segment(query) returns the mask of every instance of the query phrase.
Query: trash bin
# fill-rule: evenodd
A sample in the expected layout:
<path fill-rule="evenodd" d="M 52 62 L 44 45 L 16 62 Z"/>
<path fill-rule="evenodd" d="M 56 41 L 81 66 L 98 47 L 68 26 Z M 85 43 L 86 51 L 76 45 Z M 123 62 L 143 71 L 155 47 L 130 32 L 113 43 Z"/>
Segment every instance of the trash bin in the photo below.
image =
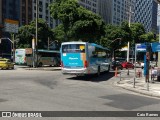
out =
<path fill-rule="evenodd" d="M 157 81 L 160 81 L 160 69 L 157 69 Z"/>

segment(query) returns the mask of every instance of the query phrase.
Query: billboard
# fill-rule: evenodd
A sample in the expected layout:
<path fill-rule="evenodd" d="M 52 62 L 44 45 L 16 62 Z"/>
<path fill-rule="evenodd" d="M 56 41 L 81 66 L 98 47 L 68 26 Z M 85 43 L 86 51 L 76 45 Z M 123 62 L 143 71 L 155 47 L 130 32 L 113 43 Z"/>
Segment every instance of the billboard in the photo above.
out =
<path fill-rule="evenodd" d="M 5 19 L 4 22 L 5 31 L 8 32 L 14 33 L 18 33 L 19 23 L 19 21 L 9 19 Z"/>

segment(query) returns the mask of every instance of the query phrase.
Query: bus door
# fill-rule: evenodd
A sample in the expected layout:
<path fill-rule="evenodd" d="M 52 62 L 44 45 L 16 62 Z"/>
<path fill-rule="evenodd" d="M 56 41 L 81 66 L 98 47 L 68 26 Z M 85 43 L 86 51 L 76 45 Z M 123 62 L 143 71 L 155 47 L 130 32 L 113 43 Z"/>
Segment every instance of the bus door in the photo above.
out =
<path fill-rule="evenodd" d="M 62 67 L 67 68 L 74 68 L 72 69 L 77 68 L 82 68 L 87 67 L 86 55 L 85 50 L 86 52 L 85 48 L 85 44 L 65 44 L 63 45 L 62 46 L 62 52 L 61 57 L 62 63 Z"/>

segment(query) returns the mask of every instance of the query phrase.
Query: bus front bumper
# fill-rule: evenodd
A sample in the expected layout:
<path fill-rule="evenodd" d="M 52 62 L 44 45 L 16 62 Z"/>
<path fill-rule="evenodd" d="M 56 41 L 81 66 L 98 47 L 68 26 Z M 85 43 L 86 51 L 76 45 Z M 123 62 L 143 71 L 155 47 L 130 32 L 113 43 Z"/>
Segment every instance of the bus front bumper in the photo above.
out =
<path fill-rule="evenodd" d="M 70 69 L 62 68 L 62 72 L 63 74 L 67 74 L 80 75 L 88 74 L 88 70 L 86 68 L 80 69 Z"/>

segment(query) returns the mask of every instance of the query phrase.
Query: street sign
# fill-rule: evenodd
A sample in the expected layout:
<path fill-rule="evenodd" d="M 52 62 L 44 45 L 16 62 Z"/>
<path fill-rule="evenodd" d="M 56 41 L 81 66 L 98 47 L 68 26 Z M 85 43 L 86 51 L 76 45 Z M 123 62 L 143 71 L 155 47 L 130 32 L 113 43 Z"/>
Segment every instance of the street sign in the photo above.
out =
<path fill-rule="evenodd" d="M 146 52 L 146 47 L 145 43 L 140 43 L 142 44 L 136 44 L 136 51 L 139 52 Z"/>

